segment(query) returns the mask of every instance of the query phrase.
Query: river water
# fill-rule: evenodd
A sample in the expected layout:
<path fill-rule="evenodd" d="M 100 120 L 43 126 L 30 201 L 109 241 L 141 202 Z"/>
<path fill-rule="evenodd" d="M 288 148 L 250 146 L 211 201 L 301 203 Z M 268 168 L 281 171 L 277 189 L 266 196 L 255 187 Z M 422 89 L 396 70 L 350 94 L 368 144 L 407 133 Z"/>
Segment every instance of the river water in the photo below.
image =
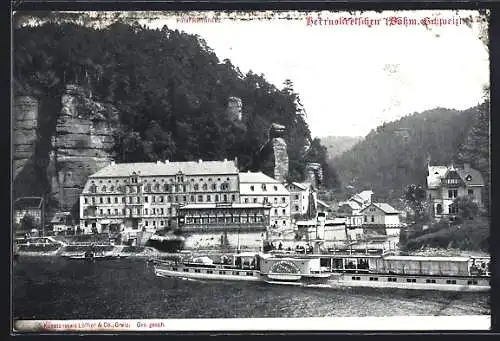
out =
<path fill-rule="evenodd" d="M 13 319 L 93 319 L 116 318 L 121 319 L 162 318 L 200 318 L 307 317 L 378 316 L 425 315 L 490 315 L 489 293 L 463 293 L 405 290 L 360 288 L 305 288 L 290 286 L 274 286 L 262 283 L 220 282 L 157 278 L 144 259 L 129 259 L 91 263 L 67 260 L 57 257 L 21 257 L 13 266 Z"/>

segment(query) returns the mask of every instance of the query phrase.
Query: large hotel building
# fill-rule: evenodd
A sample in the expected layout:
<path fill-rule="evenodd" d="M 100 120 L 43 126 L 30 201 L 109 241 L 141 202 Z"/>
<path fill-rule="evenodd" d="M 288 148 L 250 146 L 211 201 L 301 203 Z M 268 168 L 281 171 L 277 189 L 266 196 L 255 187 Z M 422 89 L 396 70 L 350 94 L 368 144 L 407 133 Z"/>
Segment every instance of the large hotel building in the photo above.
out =
<path fill-rule="evenodd" d="M 235 160 L 215 161 L 200 161 L 178 162 L 128 163 L 118 164 L 113 163 L 90 176 L 83 190 L 80 200 L 80 227 L 84 230 L 90 232 L 118 231 L 123 228 L 134 229 L 156 230 L 174 226 L 177 222 L 179 207 L 189 204 L 202 203 L 226 204 L 231 203 L 239 203 L 239 184 L 238 171 Z"/>

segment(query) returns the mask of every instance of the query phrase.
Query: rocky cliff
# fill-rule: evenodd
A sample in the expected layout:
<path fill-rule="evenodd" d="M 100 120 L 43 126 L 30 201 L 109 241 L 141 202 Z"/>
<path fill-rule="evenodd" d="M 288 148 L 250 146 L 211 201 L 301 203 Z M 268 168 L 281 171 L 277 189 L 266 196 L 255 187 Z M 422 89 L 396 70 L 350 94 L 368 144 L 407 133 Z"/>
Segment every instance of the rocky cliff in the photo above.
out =
<path fill-rule="evenodd" d="M 114 157 L 111 152 L 114 142 L 114 136 L 120 128 L 117 110 L 113 105 L 93 100 L 90 91 L 85 87 L 70 84 L 66 86 L 60 98 L 60 112 L 41 112 L 42 116 L 53 115 L 57 117 L 50 132 L 45 132 L 40 139 L 36 139 L 37 133 L 40 129 L 40 124 L 37 126 L 35 101 L 31 98 L 17 98 L 15 103 L 26 103 L 17 105 L 15 121 L 14 158 L 15 178 L 22 172 L 23 179 L 18 179 L 17 186 L 21 187 L 28 177 L 44 177 L 37 180 L 47 184 L 45 193 L 51 193 L 53 208 L 60 210 L 71 210 L 78 201 L 79 196 L 88 176 L 108 164 Z M 38 165 L 39 171 L 33 174 L 26 167 L 30 156 L 34 163 Z M 34 155 L 33 151 L 41 144 L 47 144 L 49 148 L 44 148 L 43 155 Z M 31 194 L 25 189 L 17 192 L 23 195 Z M 36 196 L 42 193 L 31 193 Z M 40 116 L 38 121 L 44 120 Z M 45 159 L 45 162 L 36 159 Z M 27 117 L 32 119 L 29 123 Z"/>
<path fill-rule="evenodd" d="M 37 132 L 39 109 L 38 107 L 39 103 L 37 98 L 30 96 L 20 96 L 15 98 L 14 102 L 13 137 L 13 174 L 15 178 L 19 173 L 33 157 L 35 150 Z"/>
<path fill-rule="evenodd" d="M 285 182 L 289 173 L 289 161 L 286 142 L 283 137 L 284 135 L 285 127 L 279 124 L 273 123 L 270 128 L 269 133 L 269 139 L 261 148 L 257 154 L 254 163 L 255 168 L 281 182 Z"/>

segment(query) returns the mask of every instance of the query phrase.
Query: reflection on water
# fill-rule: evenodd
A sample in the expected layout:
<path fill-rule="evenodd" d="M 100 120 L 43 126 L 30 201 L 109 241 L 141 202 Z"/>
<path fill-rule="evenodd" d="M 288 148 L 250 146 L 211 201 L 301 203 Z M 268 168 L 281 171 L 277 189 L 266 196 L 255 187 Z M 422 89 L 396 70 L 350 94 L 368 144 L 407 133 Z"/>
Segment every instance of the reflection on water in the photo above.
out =
<path fill-rule="evenodd" d="M 274 286 L 263 283 L 221 282 L 158 278 L 144 260 L 134 259 L 88 263 L 49 257 L 27 257 L 15 262 L 13 269 L 13 316 L 17 319 L 76 319 L 111 318 L 223 318 L 371 316 L 424 315 L 490 315 L 489 293 L 465 293 L 361 288 L 306 288 L 291 286 Z"/>

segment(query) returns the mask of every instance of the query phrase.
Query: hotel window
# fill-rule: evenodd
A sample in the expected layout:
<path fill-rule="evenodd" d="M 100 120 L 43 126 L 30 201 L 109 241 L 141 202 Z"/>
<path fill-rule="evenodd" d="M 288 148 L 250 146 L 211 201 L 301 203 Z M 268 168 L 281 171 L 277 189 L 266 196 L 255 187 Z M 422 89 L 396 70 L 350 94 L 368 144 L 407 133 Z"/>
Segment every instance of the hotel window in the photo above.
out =
<path fill-rule="evenodd" d="M 231 201 L 233 201 L 233 203 L 236 199 L 235 200 L 235 195 L 233 195 L 235 194 L 231 195 Z"/>
<path fill-rule="evenodd" d="M 195 196 L 193 195 L 191 195 L 190 199 L 193 203 L 195 200 Z M 217 199 L 217 196 L 216 197 Z"/>
<path fill-rule="evenodd" d="M 274 199 L 274 203 L 277 204 L 278 202 L 278 198 L 275 197 Z"/>
<path fill-rule="evenodd" d="M 107 202 L 108 204 L 111 203 L 111 198 L 109 197 L 107 197 Z"/>
<path fill-rule="evenodd" d="M 265 184 L 261 184 L 263 185 L 261 186 L 263 191 L 267 191 L 267 188 Z"/>
<path fill-rule="evenodd" d="M 169 191 L 169 185 L 168 184 L 164 184 L 163 187 L 163 188 L 165 192 Z"/>
<path fill-rule="evenodd" d="M 282 203 L 286 203 L 286 198 L 284 197 L 282 197 Z"/>
<path fill-rule="evenodd" d="M 295 195 L 295 200 L 299 200 L 299 195 Z"/>
<path fill-rule="evenodd" d="M 169 206 L 168 211 L 168 215 L 171 215 L 172 214 L 172 210 Z"/>
<path fill-rule="evenodd" d="M 278 190 L 278 186 L 275 185 L 274 188 L 275 192 L 276 191 Z"/>
<path fill-rule="evenodd" d="M 139 215 L 140 215 L 140 208 L 137 208 L 136 210 L 136 214 Z"/>
<path fill-rule="evenodd" d="M 295 211 L 299 211 L 299 206 L 297 205 L 295 205 Z"/>
<path fill-rule="evenodd" d="M 276 209 L 274 209 L 274 214 L 277 215 L 278 214 L 278 210 Z"/>
<path fill-rule="evenodd" d="M 126 203 L 126 198 L 124 197 L 122 197 L 122 203 Z"/>
<path fill-rule="evenodd" d="M 257 198 L 253 198 L 253 203 L 257 203 Z"/>
<path fill-rule="evenodd" d="M 248 203 L 248 198 L 245 198 L 244 201 L 244 203 Z"/>
<path fill-rule="evenodd" d="M 102 204 L 103 203 L 103 199 L 101 196 L 99 199 L 99 203 Z"/>
<path fill-rule="evenodd" d="M 95 204 L 95 199 L 93 196 L 91 199 L 92 204 Z"/>
<path fill-rule="evenodd" d="M 366 224 L 367 220 L 367 216 L 364 216 L 364 221 Z"/>
<path fill-rule="evenodd" d="M 283 225 L 286 225 L 286 221 L 284 219 L 282 222 Z"/>
<path fill-rule="evenodd" d="M 145 224 L 145 226 L 148 226 L 148 221 L 146 219 Z"/>
<path fill-rule="evenodd" d="M 178 196 L 175 196 L 174 198 L 175 202 L 178 202 Z"/>
<path fill-rule="evenodd" d="M 182 185 L 183 192 L 187 192 L 187 188 L 186 185 Z"/>
<path fill-rule="evenodd" d="M 203 202 L 203 196 L 202 195 L 198 195 L 198 202 Z"/>
<path fill-rule="evenodd" d="M 110 188 L 110 192 L 114 192 L 114 186 L 111 186 Z"/>
<path fill-rule="evenodd" d="M 126 211 L 125 209 L 122 209 L 122 215 L 125 215 Z"/>
<path fill-rule="evenodd" d="M 101 208 L 99 211 L 100 216 L 101 215 L 103 215 L 103 211 Z"/>
<path fill-rule="evenodd" d="M 212 189 L 212 190 L 216 190 L 217 189 L 217 185 L 215 183 L 211 185 Z"/>
<path fill-rule="evenodd" d="M 456 198 L 458 194 L 458 191 L 456 190 L 448 190 L 448 198 Z"/>
<path fill-rule="evenodd" d="M 160 226 L 164 226 L 164 221 L 162 220 L 160 220 Z"/>
<path fill-rule="evenodd" d="M 286 209 L 282 209 L 282 214 L 285 215 L 286 213 Z"/>
<path fill-rule="evenodd" d="M 371 218 L 371 222 L 374 222 L 374 216 L 372 214 Z"/>
<path fill-rule="evenodd" d="M 148 196 L 144 196 L 144 202 L 147 203 L 148 203 Z"/>
<path fill-rule="evenodd" d="M 162 203 L 164 202 L 164 197 L 163 196 L 159 196 L 159 202 Z"/>
<path fill-rule="evenodd" d="M 152 208 L 152 215 L 155 215 L 156 213 L 156 209 L 154 208 Z"/>
<path fill-rule="evenodd" d="M 164 208 L 161 208 L 160 210 L 160 214 L 163 215 L 164 215 Z"/>
<path fill-rule="evenodd" d="M 92 193 L 96 193 L 96 191 L 97 187 L 94 185 L 93 184 L 90 188 L 90 192 Z"/>
<path fill-rule="evenodd" d="M 254 191 L 254 187 L 252 184 L 250 187 L 251 192 L 252 191 Z"/>
<path fill-rule="evenodd" d="M 153 226 L 156 226 L 156 221 L 153 220 L 152 223 Z"/>
<path fill-rule="evenodd" d="M 87 204 L 88 204 L 88 198 L 84 198 L 84 203 Z"/>
<path fill-rule="evenodd" d="M 102 192 L 106 192 L 106 186 L 103 186 L 102 188 Z"/>
<path fill-rule="evenodd" d="M 473 189 L 468 189 L 468 194 L 469 196 L 473 196 L 474 192 Z"/>
<path fill-rule="evenodd" d="M 160 189 L 160 185 L 158 184 L 156 184 L 154 188 L 154 189 L 157 193 Z"/>
<path fill-rule="evenodd" d="M 223 183 L 222 185 L 221 183 L 221 190 L 227 190 L 229 189 L 229 185 L 227 183 Z"/>
<path fill-rule="evenodd" d="M 144 214 L 147 215 L 148 215 L 148 208 L 145 208 L 144 210 Z"/>
<path fill-rule="evenodd" d="M 223 196 L 223 201 L 226 202 L 227 202 L 227 196 L 225 193 Z"/>
<path fill-rule="evenodd" d="M 194 185 L 194 189 L 196 192 L 199 188 L 199 185 L 197 184 Z"/>
<path fill-rule="evenodd" d="M 211 200 L 211 196 L 209 195 L 207 195 L 207 202 L 210 202 Z"/>
<path fill-rule="evenodd" d="M 117 214 L 118 216 L 118 209 L 115 208 L 114 211 L 116 216 Z"/>
<path fill-rule="evenodd" d="M 156 198 L 154 195 L 150 198 L 152 199 L 152 203 L 155 203 L 156 202 Z"/>
<path fill-rule="evenodd" d="M 264 204 L 268 203 L 268 198 L 266 197 L 263 198 L 263 203 L 266 203 Z"/>
<path fill-rule="evenodd" d="M 215 195 L 215 202 L 218 202 L 219 200 L 219 195 Z"/>
<path fill-rule="evenodd" d="M 118 197 L 115 197 L 114 200 L 115 203 L 118 203 L 119 200 Z"/>
<path fill-rule="evenodd" d="M 167 202 L 171 202 L 172 201 L 172 197 L 170 196 L 171 195 L 167 196 Z"/>
<path fill-rule="evenodd" d="M 187 200 L 187 196 L 184 195 L 183 198 L 183 202 L 186 202 Z"/>
<path fill-rule="evenodd" d="M 203 190 L 207 190 L 208 189 L 208 185 L 206 183 L 204 184 L 203 184 L 202 188 Z"/>
<path fill-rule="evenodd" d="M 140 197 L 136 197 L 136 203 L 140 203 Z"/>

